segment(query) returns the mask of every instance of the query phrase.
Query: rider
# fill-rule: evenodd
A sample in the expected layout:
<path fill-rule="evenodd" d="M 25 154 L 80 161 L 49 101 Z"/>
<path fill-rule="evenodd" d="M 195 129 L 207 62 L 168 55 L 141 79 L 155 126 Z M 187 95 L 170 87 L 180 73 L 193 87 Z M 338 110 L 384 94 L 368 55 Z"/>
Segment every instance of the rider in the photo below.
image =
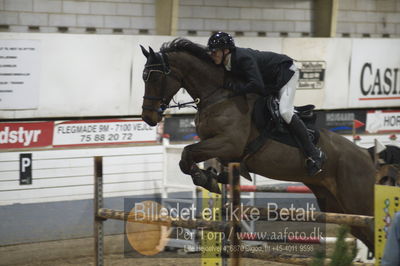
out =
<path fill-rule="evenodd" d="M 248 48 L 242 48 L 236 47 L 232 36 L 224 32 L 217 32 L 210 37 L 207 45 L 214 63 L 218 65 L 223 64 L 226 70 L 232 72 L 235 76 L 241 77 L 246 83 L 230 83 L 224 84 L 226 88 L 233 90 L 236 94 L 257 93 L 266 96 L 274 94 L 279 95 L 279 108 L 280 114 L 283 119 L 288 125 L 290 131 L 298 138 L 302 145 L 307 157 L 307 166 L 309 175 L 314 176 L 322 171 L 322 165 L 325 160 L 325 154 L 313 144 L 307 132 L 307 129 L 303 122 L 294 112 L 294 108 L 293 103 L 299 76 L 299 72 L 294 64 L 292 59 L 286 55 L 263 51 L 259 51 Z"/>

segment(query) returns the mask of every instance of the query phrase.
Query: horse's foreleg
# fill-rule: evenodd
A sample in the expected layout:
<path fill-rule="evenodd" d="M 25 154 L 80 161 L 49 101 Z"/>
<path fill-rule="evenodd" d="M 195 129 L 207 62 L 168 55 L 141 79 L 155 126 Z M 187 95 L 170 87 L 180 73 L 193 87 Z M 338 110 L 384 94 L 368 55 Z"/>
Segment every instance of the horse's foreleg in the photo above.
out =
<path fill-rule="evenodd" d="M 196 164 L 197 163 L 213 158 L 221 158 L 228 161 L 234 160 L 240 158 L 244 144 L 242 150 L 240 144 L 237 146 L 233 144 L 234 142 L 230 141 L 225 137 L 217 137 L 202 141 L 198 143 L 189 145 L 184 148 L 179 165 L 183 173 L 191 175 L 193 180 L 194 184 L 204 187 L 213 192 L 219 192 L 218 183 L 215 177 L 204 171 L 199 169 Z"/>
<path fill-rule="evenodd" d="M 179 164 L 182 172 L 186 174 L 190 174 L 191 169 L 194 164 L 205 161 L 209 159 L 215 158 L 219 158 L 225 161 L 232 161 L 239 160 L 244 148 L 245 143 L 235 143 L 234 141 L 230 141 L 225 137 L 217 137 L 204 140 L 194 144 L 189 145 L 185 147 L 182 153 L 181 160 Z"/>

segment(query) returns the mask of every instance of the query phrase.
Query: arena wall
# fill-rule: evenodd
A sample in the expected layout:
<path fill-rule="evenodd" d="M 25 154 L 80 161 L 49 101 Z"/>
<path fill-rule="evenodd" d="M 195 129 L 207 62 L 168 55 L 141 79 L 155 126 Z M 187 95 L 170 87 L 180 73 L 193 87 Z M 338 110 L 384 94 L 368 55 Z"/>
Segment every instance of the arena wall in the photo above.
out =
<path fill-rule="evenodd" d="M 13 100 L 6 99 L 10 94 L 4 93 L 0 94 L 3 100 L 0 104 L 0 119 L 48 118 L 71 117 L 139 116 L 141 113 L 142 97 L 144 93 L 144 84 L 141 75 L 146 58 L 142 55 L 139 45 L 152 46 L 157 50 L 163 42 L 172 40 L 174 37 L 158 36 L 130 36 L 14 33 L 0 33 L 0 42 L 3 47 L 19 45 L 25 41 L 38 40 L 40 49 L 35 50 L 39 59 L 33 67 L 39 80 L 26 90 L 32 90 L 29 99 L 38 103 L 33 108 L 19 107 L 20 101 L 27 98 L 26 94 L 14 98 L 15 106 L 6 105 Z M 400 41 L 395 39 L 339 39 L 317 38 L 237 38 L 237 45 L 287 54 L 302 63 L 311 65 L 306 69 L 318 74 L 318 78 L 305 81 L 313 86 L 306 88 L 299 88 L 295 101 L 296 105 L 313 103 L 320 109 L 330 109 L 393 107 L 398 106 L 400 87 L 399 67 L 400 49 Z M 202 44 L 206 44 L 206 37 L 192 37 L 193 41 Z M 192 109 L 170 110 L 171 113 L 193 113 Z M 178 100 L 188 99 L 188 95 L 183 92 L 174 99 Z M 361 95 L 360 83 L 365 86 L 364 90 L 369 91 L 369 95 Z M 375 92 L 375 101 L 360 98 L 370 98 Z M 33 63 L 27 59 L 19 64 Z M 318 64 L 314 70 L 312 64 Z"/>

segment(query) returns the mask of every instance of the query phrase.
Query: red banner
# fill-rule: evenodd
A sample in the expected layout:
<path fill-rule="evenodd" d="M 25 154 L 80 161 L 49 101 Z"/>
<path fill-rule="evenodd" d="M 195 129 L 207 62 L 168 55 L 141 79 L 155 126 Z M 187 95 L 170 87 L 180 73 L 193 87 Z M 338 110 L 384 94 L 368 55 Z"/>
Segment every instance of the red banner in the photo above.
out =
<path fill-rule="evenodd" d="M 28 148 L 35 147 L 44 147 L 52 145 L 53 138 L 54 122 L 32 122 L 30 123 L 0 123 L 0 149 Z"/>

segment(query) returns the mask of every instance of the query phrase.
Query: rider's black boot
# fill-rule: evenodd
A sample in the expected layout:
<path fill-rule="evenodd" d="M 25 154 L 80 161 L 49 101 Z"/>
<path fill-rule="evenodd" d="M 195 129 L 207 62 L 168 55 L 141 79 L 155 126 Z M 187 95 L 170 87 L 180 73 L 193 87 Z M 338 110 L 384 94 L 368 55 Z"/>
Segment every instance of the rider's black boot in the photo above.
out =
<path fill-rule="evenodd" d="M 292 119 L 289 125 L 289 128 L 293 135 L 295 135 L 302 145 L 307 158 L 306 162 L 309 175 L 314 176 L 322 171 L 322 166 L 326 158 L 325 154 L 313 144 L 308 134 L 307 129 L 305 125 L 301 119 L 295 114 Z"/>

